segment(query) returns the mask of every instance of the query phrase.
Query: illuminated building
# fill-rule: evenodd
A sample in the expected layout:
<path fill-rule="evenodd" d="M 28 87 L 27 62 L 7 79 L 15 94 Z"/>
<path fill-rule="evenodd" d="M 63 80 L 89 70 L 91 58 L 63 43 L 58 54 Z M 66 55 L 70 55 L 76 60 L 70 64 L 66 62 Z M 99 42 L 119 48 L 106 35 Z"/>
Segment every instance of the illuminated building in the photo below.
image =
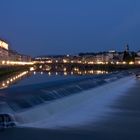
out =
<path fill-rule="evenodd" d="M 0 60 L 4 60 L 3 59 L 7 60 L 8 56 L 8 51 L 9 47 L 8 49 L 8 43 L 7 43 L 3 40 L 0 39 Z"/>
<path fill-rule="evenodd" d="M 1 39 L 0 40 L 0 64 L 5 65 L 19 65 L 23 64 L 21 65 L 31 64 L 31 60 L 32 61 L 30 56 L 20 54 L 15 51 L 14 51 L 10 49 L 9 48 L 9 44 L 5 41 Z"/>
<path fill-rule="evenodd" d="M 8 42 L 7 44 L 6 41 L 0 39 L 0 48 L 2 48 L 8 50 L 9 50 Z"/>
<path fill-rule="evenodd" d="M 20 54 L 15 51 L 9 50 L 9 59 L 13 61 L 21 61 L 28 62 L 29 61 L 30 62 L 31 61 L 31 57 L 29 56 Z"/>
<path fill-rule="evenodd" d="M 2 59 L 7 60 L 9 56 L 9 55 L 8 51 L 5 49 L 1 47 L 0 48 L 0 60 L 4 60 Z"/>
<path fill-rule="evenodd" d="M 135 57 L 135 64 L 140 64 L 140 57 Z"/>

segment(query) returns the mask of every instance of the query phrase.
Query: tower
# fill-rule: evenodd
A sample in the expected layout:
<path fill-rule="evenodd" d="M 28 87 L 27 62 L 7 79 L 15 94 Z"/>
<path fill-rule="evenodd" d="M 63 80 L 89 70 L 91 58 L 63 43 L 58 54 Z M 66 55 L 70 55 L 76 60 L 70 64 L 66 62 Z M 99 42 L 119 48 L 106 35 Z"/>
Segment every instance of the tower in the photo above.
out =
<path fill-rule="evenodd" d="M 126 44 L 125 49 L 126 52 L 129 52 L 129 46 L 130 45 Z"/>
<path fill-rule="evenodd" d="M 128 64 L 131 60 L 132 62 L 132 57 L 129 49 L 129 45 L 127 44 L 126 44 L 124 53 L 123 57 L 123 61 L 127 62 Z"/>

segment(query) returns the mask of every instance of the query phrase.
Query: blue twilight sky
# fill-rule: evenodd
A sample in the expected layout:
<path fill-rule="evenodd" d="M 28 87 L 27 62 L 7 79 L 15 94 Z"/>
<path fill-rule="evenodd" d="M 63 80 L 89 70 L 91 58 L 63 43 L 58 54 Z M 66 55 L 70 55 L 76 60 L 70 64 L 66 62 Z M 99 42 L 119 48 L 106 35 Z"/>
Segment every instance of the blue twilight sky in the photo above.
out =
<path fill-rule="evenodd" d="M 140 0 L 0 0 L 0 37 L 6 39 L 11 43 L 11 47 L 16 50 L 22 53 L 27 54 L 34 56 L 36 55 L 53 54 L 75 54 L 79 52 L 87 52 L 100 51 L 112 49 L 120 50 L 124 49 L 123 47 L 127 42 L 132 50 L 140 50 Z"/>

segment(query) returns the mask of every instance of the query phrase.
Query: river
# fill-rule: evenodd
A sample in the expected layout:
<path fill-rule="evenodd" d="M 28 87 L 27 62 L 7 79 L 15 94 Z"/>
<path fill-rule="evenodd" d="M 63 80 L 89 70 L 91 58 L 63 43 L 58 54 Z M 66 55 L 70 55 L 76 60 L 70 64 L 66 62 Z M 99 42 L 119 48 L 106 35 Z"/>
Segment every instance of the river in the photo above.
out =
<path fill-rule="evenodd" d="M 9 139 L 11 135 L 13 139 L 24 139 L 20 135 L 26 136 L 30 139 L 46 139 L 46 138 L 54 140 L 55 139 L 104 139 L 105 136 L 107 140 L 108 139 L 131 139 L 136 137 L 140 138 L 139 133 L 139 108 L 140 108 L 138 99 L 139 97 L 138 92 L 139 84 L 139 80 L 135 78 L 131 71 L 119 71 L 115 72 L 95 71 L 86 72 L 86 74 L 81 73 L 77 74 L 69 72 L 60 73 L 56 72 L 35 72 L 25 71 L 27 72 L 18 73 L 15 75 L 1 81 L 0 100 L 1 105 L 0 108 L 0 113 L 7 113 L 13 116 L 16 124 L 16 128 L 8 129 L 2 132 L 0 132 L 0 136 L 5 140 Z M 131 125 L 134 128 L 131 131 Z"/>

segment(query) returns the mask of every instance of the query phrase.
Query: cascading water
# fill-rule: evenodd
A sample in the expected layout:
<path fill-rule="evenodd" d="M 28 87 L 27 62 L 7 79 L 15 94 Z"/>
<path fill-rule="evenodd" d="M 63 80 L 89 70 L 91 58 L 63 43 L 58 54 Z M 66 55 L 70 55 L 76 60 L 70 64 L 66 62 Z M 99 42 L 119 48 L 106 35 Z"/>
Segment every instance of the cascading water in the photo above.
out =
<path fill-rule="evenodd" d="M 37 84 L 38 85 L 32 85 L 19 87 L 15 87 L 7 89 L 1 90 L 0 93 L 0 101 L 4 103 L 2 108 L 9 108 L 4 110 L 5 112 L 0 112 L 2 113 L 6 113 L 6 112 L 6 110 L 10 110 L 9 112 L 15 115 L 15 120 L 20 124 L 27 124 L 36 121 L 38 121 L 38 119 L 48 118 L 52 115 L 61 111 L 59 109 L 65 109 L 74 107 L 75 103 L 78 103 L 85 102 L 83 101 L 87 99 L 85 98 L 90 98 L 91 94 L 91 92 L 87 97 L 85 91 L 99 87 L 102 85 L 106 85 L 108 83 L 112 83 L 112 82 L 125 77 L 129 75 L 129 73 L 127 72 L 123 72 L 119 73 L 115 72 L 107 75 L 89 76 L 74 78 L 66 80 L 61 80 L 53 82 Z M 63 99 L 65 97 L 70 97 L 73 99 L 71 100 L 66 101 L 62 102 L 59 102 L 59 99 Z M 56 105 L 52 105 L 53 102 L 55 104 L 56 100 L 57 101 Z M 34 116 L 33 119 L 27 116 Z M 44 103 L 44 108 L 39 108 L 43 105 Z M 78 95 L 78 98 L 77 98 L 73 95 Z M 92 95 L 96 94 L 93 91 Z M 41 112 L 37 115 L 36 112 Z M 23 112 L 29 112 L 27 113 L 23 114 L 25 113 Z M 33 111 L 29 111 L 33 109 Z M 37 109 L 37 111 L 34 110 Z"/>

